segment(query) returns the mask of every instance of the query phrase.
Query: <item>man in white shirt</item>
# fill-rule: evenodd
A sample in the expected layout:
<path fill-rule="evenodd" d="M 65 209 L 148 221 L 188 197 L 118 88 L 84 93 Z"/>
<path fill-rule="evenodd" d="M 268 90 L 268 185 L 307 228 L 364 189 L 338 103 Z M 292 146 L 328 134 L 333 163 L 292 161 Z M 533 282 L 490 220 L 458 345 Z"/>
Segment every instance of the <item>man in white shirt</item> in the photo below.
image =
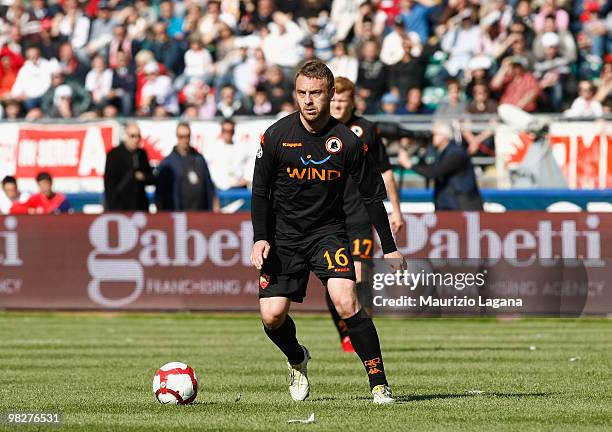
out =
<path fill-rule="evenodd" d="M 146 80 L 142 90 L 142 98 L 140 110 L 144 114 L 151 114 L 156 106 L 162 106 L 167 113 L 174 114 L 178 113 L 178 102 L 173 87 L 171 78 L 165 75 L 161 75 L 157 64 L 154 60 L 145 65 L 144 70 Z"/>
<path fill-rule="evenodd" d="M 219 190 L 227 190 L 231 188 L 237 188 L 246 187 L 249 183 L 246 173 L 249 160 L 252 156 L 245 147 L 234 142 L 235 124 L 233 120 L 229 119 L 224 119 L 221 123 L 221 137 L 211 146 L 206 147 L 204 153 L 213 182 Z"/>
<path fill-rule="evenodd" d="M 51 61 L 41 58 L 39 47 L 32 46 L 27 49 L 26 54 L 27 60 L 17 74 L 16 80 L 11 89 L 11 96 L 23 103 L 24 108 L 28 111 L 31 109 L 39 106 L 43 95 L 49 88 L 51 84 L 51 76 L 52 72 L 57 66 L 57 62 Z"/>
<path fill-rule="evenodd" d="M 569 117 L 601 117 L 603 114 L 603 108 L 600 102 L 595 99 L 595 89 L 592 82 L 585 80 L 579 82 L 578 90 L 579 96 L 573 102 L 570 108 L 564 112 L 564 116 Z"/>
<path fill-rule="evenodd" d="M 2 180 L 2 192 L 0 192 L 0 214 L 8 214 L 12 213 L 17 214 L 24 213 L 23 208 L 15 204 L 21 203 L 30 196 L 22 196 L 19 191 L 15 177 L 11 176 L 5 176 Z"/>

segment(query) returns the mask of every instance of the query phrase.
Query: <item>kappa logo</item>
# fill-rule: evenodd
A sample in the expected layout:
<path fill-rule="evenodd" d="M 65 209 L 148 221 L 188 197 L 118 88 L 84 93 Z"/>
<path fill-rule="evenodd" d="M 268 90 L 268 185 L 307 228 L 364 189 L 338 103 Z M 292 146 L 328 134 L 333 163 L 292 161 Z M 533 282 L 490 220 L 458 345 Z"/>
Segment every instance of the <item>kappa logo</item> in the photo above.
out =
<path fill-rule="evenodd" d="M 257 152 L 256 155 L 257 158 L 261 158 L 263 155 L 263 149 L 264 148 L 260 147 Z"/>
<path fill-rule="evenodd" d="M 368 145 L 364 143 L 362 149 L 364 154 L 368 154 L 367 153 L 369 149 Z"/>
<path fill-rule="evenodd" d="M 259 279 L 259 285 L 262 289 L 266 289 L 269 285 L 270 281 L 270 276 L 264 273 L 264 274 L 261 275 Z"/>
<path fill-rule="evenodd" d="M 356 136 L 361 138 L 364 132 L 362 128 L 358 125 L 352 125 L 350 128 L 351 130 Z"/>
<path fill-rule="evenodd" d="M 328 153 L 335 154 L 339 153 L 342 149 L 343 145 L 342 141 L 339 138 L 335 137 L 331 137 L 326 141 L 325 146 Z"/>

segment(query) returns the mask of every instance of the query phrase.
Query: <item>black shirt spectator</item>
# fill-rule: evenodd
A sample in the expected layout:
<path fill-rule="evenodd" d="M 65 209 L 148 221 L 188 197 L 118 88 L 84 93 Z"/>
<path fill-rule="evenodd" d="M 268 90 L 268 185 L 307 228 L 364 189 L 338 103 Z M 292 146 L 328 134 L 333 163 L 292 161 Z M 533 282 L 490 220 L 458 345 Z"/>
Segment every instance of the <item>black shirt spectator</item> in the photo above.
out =
<path fill-rule="evenodd" d="M 149 203 L 145 191 L 145 185 L 153 183 L 153 174 L 146 153 L 140 146 L 141 136 L 139 126 L 132 124 L 126 127 L 127 138 L 126 142 L 111 150 L 107 156 L 104 178 L 105 192 L 105 204 L 106 210 L 117 211 L 147 211 Z"/>
<path fill-rule="evenodd" d="M 362 60 L 360 61 L 357 81 L 358 95 L 366 100 L 367 106 L 367 113 L 376 113 L 378 101 L 381 99 L 387 88 L 387 82 L 388 72 L 387 67 L 383 62 L 379 60 L 379 51 L 376 41 L 367 41 L 362 48 Z"/>
<path fill-rule="evenodd" d="M 423 88 L 425 83 L 425 72 L 427 65 L 427 59 L 420 55 L 417 57 L 412 56 L 413 47 L 410 38 L 405 38 L 403 42 L 404 54 L 403 58 L 397 63 L 389 67 L 389 84 L 392 89 L 397 89 L 402 98 L 407 94 L 408 90 L 412 88 Z"/>
<path fill-rule="evenodd" d="M 206 161 L 202 155 L 190 146 L 190 126 L 186 123 L 180 123 L 177 127 L 177 144 L 169 155 L 163 159 L 159 166 L 157 178 L 155 199 L 158 210 L 165 211 L 204 210 L 208 211 L 219 208 L 215 193 L 215 190 Z"/>

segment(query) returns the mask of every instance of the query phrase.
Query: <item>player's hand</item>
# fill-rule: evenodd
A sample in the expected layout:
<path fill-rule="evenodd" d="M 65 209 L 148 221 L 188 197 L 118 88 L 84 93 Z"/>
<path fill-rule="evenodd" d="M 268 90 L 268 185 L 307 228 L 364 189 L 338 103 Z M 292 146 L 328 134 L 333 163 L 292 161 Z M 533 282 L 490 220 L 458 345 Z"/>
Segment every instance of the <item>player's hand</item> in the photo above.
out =
<path fill-rule="evenodd" d="M 251 258 L 251 263 L 259 270 L 262 268 L 264 261 L 268 256 L 270 249 L 270 244 L 265 240 L 260 240 L 255 242 L 252 249 Z"/>
<path fill-rule="evenodd" d="M 391 260 L 389 265 L 392 272 L 406 269 L 407 267 L 405 259 L 400 252 L 396 250 L 396 251 L 386 254 L 384 254 L 384 260 Z"/>
<path fill-rule="evenodd" d="M 390 219 L 390 223 L 391 229 L 394 235 L 396 235 L 402 230 L 404 223 L 404 221 L 401 213 L 393 212 L 391 215 Z"/>

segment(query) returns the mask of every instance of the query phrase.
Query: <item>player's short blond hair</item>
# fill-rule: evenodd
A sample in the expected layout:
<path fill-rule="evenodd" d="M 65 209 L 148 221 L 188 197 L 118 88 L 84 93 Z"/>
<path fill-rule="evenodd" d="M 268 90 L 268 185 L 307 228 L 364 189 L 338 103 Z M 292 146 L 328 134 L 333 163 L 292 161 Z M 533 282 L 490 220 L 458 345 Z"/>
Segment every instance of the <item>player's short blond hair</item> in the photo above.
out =
<path fill-rule="evenodd" d="M 340 93 L 349 92 L 352 99 L 354 97 L 355 87 L 354 83 L 346 77 L 335 77 L 334 84 L 336 93 Z"/>

